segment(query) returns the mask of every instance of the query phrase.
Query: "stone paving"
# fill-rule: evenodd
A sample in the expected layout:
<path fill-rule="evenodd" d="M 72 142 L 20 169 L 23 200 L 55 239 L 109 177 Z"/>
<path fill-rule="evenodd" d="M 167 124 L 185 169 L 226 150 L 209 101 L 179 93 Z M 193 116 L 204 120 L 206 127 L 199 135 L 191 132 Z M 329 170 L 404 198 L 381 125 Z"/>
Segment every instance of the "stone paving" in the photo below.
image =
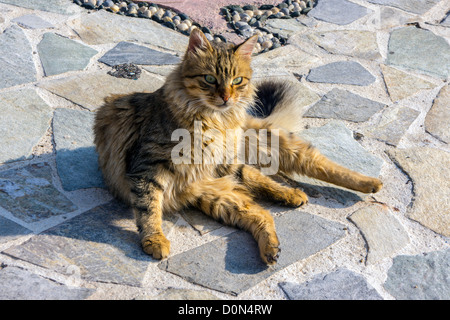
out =
<path fill-rule="evenodd" d="M 302 95 L 297 107 L 304 109 L 303 130 L 298 133 L 335 161 L 366 174 L 381 177 L 385 187 L 377 194 L 365 195 L 299 176 L 292 177 L 310 196 L 310 204 L 297 210 L 267 204 L 275 218 L 283 250 L 278 264 L 268 268 L 260 262 L 255 243 L 247 233 L 220 224 L 195 211 L 187 210 L 166 216 L 163 228 L 172 244 L 170 257 L 163 261 L 154 260 L 141 251 L 131 210 L 113 199 L 104 187 L 93 142 L 92 123 L 96 111 L 107 94 L 155 90 L 163 84 L 165 77 L 180 60 L 187 45 L 188 37 L 153 21 L 82 8 L 68 0 L 35 1 L 0 0 L 0 299 L 370 299 L 450 299 L 450 176 L 449 130 L 450 116 L 450 45 L 449 2 L 445 0 L 419 1 L 395 0 L 319 0 L 312 10 L 293 19 L 269 19 L 266 28 L 272 32 L 282 32 L 288 39 L 287 45 L 253 56 L 255 79 L 271 77 L 296 82 Z M 217 32 L 229 32 L 220 13 L 220 6 L 234 4 L 274 4 L 278 1 L 181 1 L 159 1 L 180 10 Z M 108 75 L 115 64 L 134 63 L 143 69 L 138 81 Z"/>

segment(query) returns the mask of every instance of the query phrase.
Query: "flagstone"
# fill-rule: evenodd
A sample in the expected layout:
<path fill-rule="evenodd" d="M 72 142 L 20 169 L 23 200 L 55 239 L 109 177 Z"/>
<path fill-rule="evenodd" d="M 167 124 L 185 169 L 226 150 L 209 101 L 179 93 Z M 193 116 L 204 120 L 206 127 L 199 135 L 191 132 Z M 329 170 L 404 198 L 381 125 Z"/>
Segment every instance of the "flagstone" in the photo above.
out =
<path fill-rule="evenodd" d="M 103 103 L 104 98 L 113 94 L 129 94 L 135 92 L 154 92 L 162 86 L 163 81 L 156 77 L 143 72 L 138 80 L 133 80 L 122 78 L 117 78 L 109 75 L 102 71 L 96 71 L 94 72 L 84 73 L 57 79 L 39 82 L 38 86 L 47 90 L 57 95 L 67 99 L 89 110 L 94 110 L 100 107 Z"/>
<path fill-rule="evenodd" d="M 289 282 L 284 282 L 279 284 L 282 289 L 290 300 L 383 300 L 376 290 L 370 285 L 362 275 L 356 273 L 346 269 L 342 268 L 328 274 L 321 274 L 317 275 L 312 279 L 300 284 Z"/>
<path fill-rule="evenodd" d="M 89 64 L 90 60 L 97 52 L 97 51 L 89 47 L 64 37 L 51 33 L 45 33 L 41 41 L 37 47 L 44 71 L 45 75 L 48 76 L 54 75 L 70 71 L 82 70 Z"/>
<path fill-rule="evenodd" d="M 393 256 L 397 252 L 409 244 L 410 240 L 408 234 L 399 222 L 386 206 L 376 205 L 372 205 L 360 209 L 354 212 L 349 218 L 360 230 L 368 246 L 368 252 L 366 260 L 366 264 L 374 264 L 385 258 Z"/>
<path fill-rule="evenodd" d="M 448 169 L 450 166 L 450 154 L 443 150 L 427 147 L 413 147 L 415 148 L 389 150 L 388 153 L 391 158 L 410 178 L 413 184 L 413 194 L 412 203 L 408 211 L 407 216 L 439 234 L 450 237 L 450 216 L 448 210 L 450 206 L 449 202 L 450 186 L 450 179 Z"/>
<path fill-rule="evenodd" d="M 203 245 L 171 257 L 157 265 L 161 269 L 177 275 L 190 282 L 219 291 L 235 295 L 239 294 L 252 287 L 276 272 L 329 246 L 345 235 L 344 225 L 299 211 L 291 211 L 275 218 L 278 236 L 281 243 L 282 251 L 276 265 L 269 267 L 262 262 L 256 242 L 248 232 L 238 231 Z"/>
<path fill-rule="evenodd" d="M 67 15 L 72 15 L 78 13 L 80 13 L 83 9 L 76 5 L 65 0 L 44 0 L 46 1 L 38 0 L 0 0 L 0 3 L 4 3 L 26 8 L 57 13 Z"/>
<path fill-rule="evenodd" d="M 450 74 L 450 46 L 444 38 L 436 35 L 431 31 L 413 26 L 393 30 L 389 38 L 387 64 L 415 70 L 443 78 L 447 78 Z"/>
<path fill-rule="evenodd" d="M 127 63 L 132 63 L 140 65 L 171 65 L 179 63 L 181 59 L 174 55 L 162 52 L 132 43 L 121 41 L 114 48 L 105 53 L 99 60 L 101 62 L 111 66 Z"/>
<path fill-rule="evenodd" d="M 387 279 L 383 287 L 393 296 L 399 300 L 450 300 L 450 249 L 445 250 L 415 255 L 403 255 L 395 257 L 392 265 L 388 272 Z"/>
<path fill-rule="evenodd" d="M 339 54 L 372 60 L 376 60 L 381 58 L 378 47 L 376 33 L 368 31 L 350 30 L 332 30 L 334 31 L 316 32 L 308 35 L 309 38 L 322 48 L 333 54 Z"/>
<path fill-rule="evenodd" d="M 426 1 L 420 0 L 368 0 L 368 2 L 398 8 L 408 12 L 419 14 L 423 14 L 429 10 L 441 0 L 424 0 Z"/>
<path fill-rule="evenodd" d="M 372 125 L 365 130 L 365 134 L 368 136 L 384 142 L 390 145 L 397 146 L 403 136 L 410 126 L 420 114 L 419 111 L 406 107 L 396 106 L 392 106 L 384 110 L 379 121 L 374 125 Z"/>
<path fill-rule="evenodd" d="M 346 25 L 351 23 L 363 17 L 369 13 L 369 11 L 367 8 L 346 0 L 320 0 L 314 8 L 310 12 L 309 10 L 308 16 L 324 21 L 340 25 Z"/>
<path fill-rule="evenodd" d="M 434 136 L 443 141 L 450 144 L 450 132 L 449 128 L 450 118 L 450 86 L 445 84 L 441 89 L 438 95 L 435 99 L 431 108 L 427 114 L 425 121 L 425 130 Z"/>
<path fill-rule="evenodd" d="M 2 253 L 14 258 L 22 260 L 67 275 L 73 266 L 79 268 L 81 280 L 114 283 L 133 286 L 140 286 L 150 263 L 156 262 L 142 250 L 134 218 L 131 209 L 116 201 L 112 201 L 106 204 L 97 207 L 33 237 L 24 243 L 7 249 Z M 170 230 L 163 226 L 164 233 L 168 234 Z"/>
<path fill-rule="evenodd" d="M 53 186 L 51 168 L 47 163 L 32 164 L 18 169 L 12 169 L 0 172 L 0 205 L 11 213 L 15 217 L 27 223 L 37 222 L 48 218 L 66 213 L 72 212 L 78 209 L 70 200 Z"/>
<path fill-rule="evenodd" d="M 0 270 L 0 300 L 80 300 L 88 298 L 96 290 L 64 285 L 37 275 L 27 270 L 16 267 L 8 266 Z"/>
<path fill-rule="evenodd" d="M 424 80 L 420 78 L 391 67 L 381 64 L 381 70 L 382 70 L 385 83 L 392 101 L 396 102 L 403 99 L 413 95 L 417 93 L 422 90 L 432 89 L 436 87 L 436 85 L 428 81 Z"/>
<path fill-rule="evenodd" d="M 53 122 L 53 128 L 56 152 L 56 162 L 58 173 L 64 190 L 71 191 L 79 189 L 96 187 L 101 188 L 105 187 L 100 169 L 98 163 L 98 156 L 95 149 L 94 140 L 93 127 L 95 116 L 94 112 L 60 108 L 55 110 Z"/>
<path fill-rule="evenodd" d="M 306 79 L 311 82 L 345 84 L 351 85 L 366 86 L 375 82 L 376 78 L 360 64 L 354 61 L 339 61 L 324 65 L 311 69 Z"/>
<path fill-rule="evenodd" d="M 39 29 L 54 28 L 54 26 L 49 22 L 33 14 L 29 14 L 31 15 L 24 15 L 19 17 L 12 20 L 12 22 L 15 22 L 21 26 L 32 29 Z"/>
<path fill-rule="evenodd" d="M 6 92 L 0 94 L 0 108 L 1 112 L 0 123 L 0 163 L 27 159 L 31 156 L 33 148 L 45 134 L 50 125 L 52 114 L 51 108 L 39 97 L 34 89 L 21 89 L 19 90 Z"/>
<path fill-rule="evenodd" d="M 12 240 L 14 240 L 20 237 L 31 233 L 31 231 L 24 227 L 8 219 L 1 216 L 0 217 L 0 244 L 2 244 Z M 2 188 L 2 183 L 0 180 L 0 191 Z"/>
<path fill-rule="evenodd" d="M 36 71 L 32 56 L 32 48 L 25 34 L 21 28 L 15 25 L 13 25 L 3 31 L 0 35 L 0 89 L 22 84 L 36 81 Z"/>
<path fill-rule="evenodd" d="M 382 109 L 385 105 L 381 103 L 365 98 L 345 90 L 334 88 L 323 96 L 320 101 L 315 104 L 306 112 L 304 116 L 313 118 L 338 119 L 356 122 L 363 122 L 368 120 L 373 115 Z"/>
<path fill-rule="evenodd" d="M 103 10 L 101 10 L 94 13 L 83 15 L 78 18 L 68 22 L 68 23 L 80 37 L 82 41 L 89 45 L 94 45 L 124 41 L 138 42 L 148 44 L 178 52 L 185 52 L 188 42 L 188 37 L 148 19 L 134 18 L 110 13 Z"/>

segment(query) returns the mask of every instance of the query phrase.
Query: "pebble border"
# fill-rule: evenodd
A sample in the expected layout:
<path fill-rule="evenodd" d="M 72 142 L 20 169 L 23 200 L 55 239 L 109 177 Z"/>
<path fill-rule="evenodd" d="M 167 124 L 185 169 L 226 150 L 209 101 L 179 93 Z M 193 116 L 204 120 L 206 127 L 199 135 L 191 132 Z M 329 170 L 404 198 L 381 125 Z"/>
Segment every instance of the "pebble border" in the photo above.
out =
<path fill-rule="evenodd" d="M 267 19 L 290 19 L 298 17 L 302 14 L 307 14 L 316 4 L 315 0 L 285 0 L 277 5 L 263 5 L 259 7 L 252 5 L 238 6 L 240 5 L 231 5 L 221 8 L 220 13 L 228 23 L 232 30 L 245 39 L 258 34 L 258 42 L 255 48 L 255 53 L 263 53 L 286 44 L 287 38 L 272 32 L 265 27 Z M 193 29 L 198 28 L 202 30 L 209 41 L 219 41 L 227 42 L 227 40 L 222 34 L 213 34 L 209 28 L 201 25 L 191 19 L 188 15 L 166 8 L 164 8 L 154 3 L 133 1 L 129 0 L 73 0 L 73 3 L 90 10 L 106 10 L 118 14 L 133 17 L 151 19 L 156 22 L 185 35 L 189 36 Z"/>

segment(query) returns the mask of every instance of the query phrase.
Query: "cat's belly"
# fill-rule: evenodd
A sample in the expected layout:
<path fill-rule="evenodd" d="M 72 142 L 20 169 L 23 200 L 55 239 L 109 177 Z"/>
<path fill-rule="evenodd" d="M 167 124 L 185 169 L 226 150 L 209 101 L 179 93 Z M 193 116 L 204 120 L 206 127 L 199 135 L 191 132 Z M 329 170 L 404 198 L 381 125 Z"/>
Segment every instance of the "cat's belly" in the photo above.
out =
<path fill-rule="evenodd" d="M 163 211 L 166 212 L 172 212 L 177 211 L 188 205 L 190 200 L 186 192 L 190 185 L 197 181 L 204 180 L 214 179 L 214 173 L 217 165 L 197 165 L 191 164 L 189 165 L 179 165 L 175 166 L 175 172 L 168 172 L 169 176 L 167 180 L 168 182 L 164 189 Z"/>

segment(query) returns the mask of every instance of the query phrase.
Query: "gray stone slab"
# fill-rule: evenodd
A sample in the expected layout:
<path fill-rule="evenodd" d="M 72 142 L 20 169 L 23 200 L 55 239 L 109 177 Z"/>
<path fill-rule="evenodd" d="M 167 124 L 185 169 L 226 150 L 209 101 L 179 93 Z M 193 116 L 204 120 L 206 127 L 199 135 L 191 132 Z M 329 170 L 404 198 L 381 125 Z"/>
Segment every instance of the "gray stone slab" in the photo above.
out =
<path fill-rule="evenodd" d="M 324 21 L 340 25 L 346 25 L 351 23 L 356 20 L 361 18 L 368 14 L 368 10 L 367 8 L 346 0 L 320 0 L 314 8 L 310 12 L 309 10 L 308 16 Z"/>
<path fill-rule="evenodd" d="M 289 282 L 280 283 L 279 285 L 290 300 L 383 300 L 376 290 L 368 283 L 362 275 L 356 273 L 346 269 L 340 269 L 328 274 L 321 274 L 317 275 L 312 279 L 301 284 Z"/>
<path fill-rule="evenodd" d="M 449 144 L 450 142 L 450 132 L 449 128 L 450 118 L 450 87 L 447 83 L 440 91 L 438 95 L 433 102 L 433 104 L 427 115 L 425 119 L 425 127 L 426 131 L 441 140 Z"/>
<path fill-rule="evenodd" d="M 158 295 L 153 297 L 144 297 L 150 300 L 220 300 L 219 298 L 212 294 L 206 291 L 193 290 L 185 289 L 169 288 Z"/>
<path fill-rule="evenodd" d="M 24 235 L 30 234 L 32 232 L 31 231 L 24 227 L 12 221 L 1 216 L 0 217 L 0 244 L 2 244 L 12 240 L 14 240 Z"/>
<path fill-rule="evenodd" d="M 398 251 L 407 245 L 410 241 L 408 234 L 400 223 L 390 211 L 387 206 L 377 205 L 372 205 L 360 209 L 354 212 L 349 218 L 358 228 L 361 232 L 368 246 L 368 252 L 366 260 L 366 264 L 373 264 L 378 262 L 385 258 L 393 256 Z"/>
<path fill-rule="evenodd" d="M 38 29 L 55 28 L 52 24 L 45 20 L 33 14 L 28 14 L 30 15 L 24 15 L 14 19 L 11 21 L 18 24 L 23 27 L 25 27 L 31 29 Z"/>
<path fill-rule="evenodd" d="M 248 232 L 238 231 L 201 246 L 169 258 L 158 265 L 160 269 L 173 273 L 190 282 L 219 291 L 236 295 L 250 288 L 280 270 L 295 262 L 305 258 L 331 245 L 345 235 L 344 226 L 340 224 L 299 211 L 291 211 L 275 218 L 276 227 L 282 250 L 277 264 L 269 267 L 262 262 L 256 242 Z"/>
<path fill-rule="evenodd" d="M 132 63 L 140 65 L 170 65 L 179 63 L 181 59 L 175 55 L 158 51 L 142 46 L 127 42 L 120 42 L 112 49 L 105 53 L 99 60 L 101 62 L 111 66 L 127 63 Z"/>
<path fill-rule="evenodd" d="M 411 178 L 413 185 L 413 195 L 411 205 L 409 206 L 407 216 L 436 232 L 450 238 L 450 219 L 449 208 L 450 178 L 448 168 L 450 168 L 450 153 L 439 149 L 424 147 L 416 147 L 414 148 L 389 150 L 388 154 L 393 161 Z"/>
<path fill-rule="evenodd" d="M 34 89 L 21 89 L 0 94 L 0 108 L 1 112 L 0 123 L 0 163 L 21 160 L 23 160 L 31 156 L 33 148 L 45 134 L 50 125 L 52 114 L 51 108 L 38 96 Z"/>
<path fill-rule="evenodd" d="M 355 122 L 363 122 L 368 120 L 373 115 L 382 109 L 385 105 L 381 103 L 365 98 L 345 90 L 334 88 L 325 95 L 305 113 L 305 117 L 345 120 Z"/>
<path fill-rule="evenodd" d="M 70 15 L 78 13 L 82 11 L 83 9 L 76 5 L 65 0 L 44 0 L 46 1 L 38 0 L 0 0 L 0 3 L 4 3 L 26 8 L 39 10 L 62 14 L 66 15 Z"/>
<path fill-rule="evenodd" d="M 36 71 L 32 56 L 32 48 L 25 34 L 20 27 L 13 25 L 6 29 L 0 36 L 0 89 L 31 82 L 36 81 Z"/>
<path fill-rule="evenodd" d="M 445 250 L 438 251 L 411 256 L 412 255 L 404 255 L 394 258 L 392 267 L 389 269 L 386 282 L 383 287 L 393 296 L 399 300 L 450 300 L 450 249 Z"/>
<path fill-rule="evenodd" d="M 368 71 L 362 66 L 358 63 L 353 61 L 338 61 L 314 68 L 310 72 L 306 79 L 311 82 L 345 84 L 362 86 L 366 86 L 371 84 L 377 79 Z"/>
<path fill-rule="evenodd" d="M 91 295 L 94 291 L 93 289 L 81 288 L 63 285 L 49 279 L 44 278 L 29 271 L 16 267 L 8 266 L 0 270 L 0 300 L 80 300 L 85 299 Z"/>
<path fill-rule="evenodd" d="M 121 78 L 117 78 L 109 75 L 104 71 L 96 72 L 84 72 L 80 74 L 38 83 L 38 86 L 47 90 L 55 94 L 71 101 L 89 110 L 94 110 L 100 107 L 103 103 L 104 98 L 113 94 L 129 94 L 135 92 L 152 92 L 157 90 L 163 85 L 163 81 L 156 77 L 143 72 L 138 80 L 133 80 Z M 80 94 L 80 92 L 89 92 L 89 94 Z"/>
<path fill-rule="evenodd" d="M 52 180 L 51 167 L 46 163 L 33 164 L 17 169 L 12 169 L 0 172 L 0 205 L 17 218 L 27 223 L 39 221 L 50 217 L 77 210 L 78 208 L 52 185 Z"/>
<path fill-rule="evenodd" d="M 292 19 L 270 19 L 266 21 L 266 23 L 265 28 L 269 29 L 272 33 L 277 33 L 282 36 L 285 37 L 289 37 L 293 35 L 293 34 L 300 33 L 308 29 L 308 28 L 297 21 L 298 20 Z"/>
<path fill-rule="evenodd" d="M 417 14 L 423 14 L 429 10 L 441 0 L 366 0 L 371 3 L 389 6 L 401 9 L 405 11 L 410 12 Z"/>
<path fill-rule="evenodd" d="M 49 76 L 70 71 L 82 70 L 89 64 L 90 60 L 97 52 L 97 51 L 89 47 L 64 37 L 51 33 L 45 33 L 41 41 L 37 47 L 44 71 L 46 76 Z"/>
<path fill-rule="evenodd" d="M 450 76 L 450 46 L 445 38 L 435 35 L 432 31 L 411 26 L 397 29 L 391 32 L 388 47 L 387 64 L 412 69 L 435 76 L 446 78 Z"/>
<path fill-rule="evenodd" d="M 136 286 L 140 286 L 149 264 L 154 260 L 141 249 L 139 237 L 131 209 L 115 201 L 113 201 L 88 211 L 72 219 L 33 237 L 29 240 L 22 244 L 5 250 L 3 254 L 41 266 L 63 274 L 68 274 L 75 268 L 79 268 L 81 278 L 86 280 Z"/>
<path fill-rule="evenodd" d="M 116 43 L 122 41 L 129 41 L 149 44 L 178 52 L 185 52 L 188 44 L 188 37 L 148 19 L 134 18 L 109 13 L 104 10 L 99 11 L 88 15 L 83 15 L 78 18 L 68 22 L 68 23 L 80 37 L 83 42 L 90 45 L 94 45 L 108 43 Z"/>
<path fill-rule="evenodd" d="M 354 139 L 352 131 L 346 128 L 343 122 L 337 121 L 332 121 L 321 127 L 316 127 L 307 129 L 300 132 L 299 135 L 304 140 L 309 141 L 323 154 L 335 162 L 346 167 L 369 176 L 378 177 L 384 161 L 366 150 Z M 365 198 L 365 194 L 350 190 L 304 176 L 294 175 L 294 179 L 300 182 L 306 193 L 319 193 L 326 197 L 332 198 L 345 205 L 350 205 Z"/>
<path fill-rule="evenodd" d="M 397 146 L 403 136 L 415 119 L 419 116 L 420 112 L 416 110 L 406 107 L 392 106 L 384 110 L 378 123 L 365 130 L 365 134 L 368 136 L 387 143 L 388 145 Z"/>
<path fill-rule="evenodd" d="M 102 175 L 98 165 L 98 155 L 95 150 L 93 128 L 95 116 L 94 112 L 69 109 L 56 109 L 54 114 L 53 125 L 54 137 L 56 149 L 56 161 L 58 173 L 64 190 L 71 191 L 79 189 L 96 187 L 101 188 L 105 187 Z"/>

